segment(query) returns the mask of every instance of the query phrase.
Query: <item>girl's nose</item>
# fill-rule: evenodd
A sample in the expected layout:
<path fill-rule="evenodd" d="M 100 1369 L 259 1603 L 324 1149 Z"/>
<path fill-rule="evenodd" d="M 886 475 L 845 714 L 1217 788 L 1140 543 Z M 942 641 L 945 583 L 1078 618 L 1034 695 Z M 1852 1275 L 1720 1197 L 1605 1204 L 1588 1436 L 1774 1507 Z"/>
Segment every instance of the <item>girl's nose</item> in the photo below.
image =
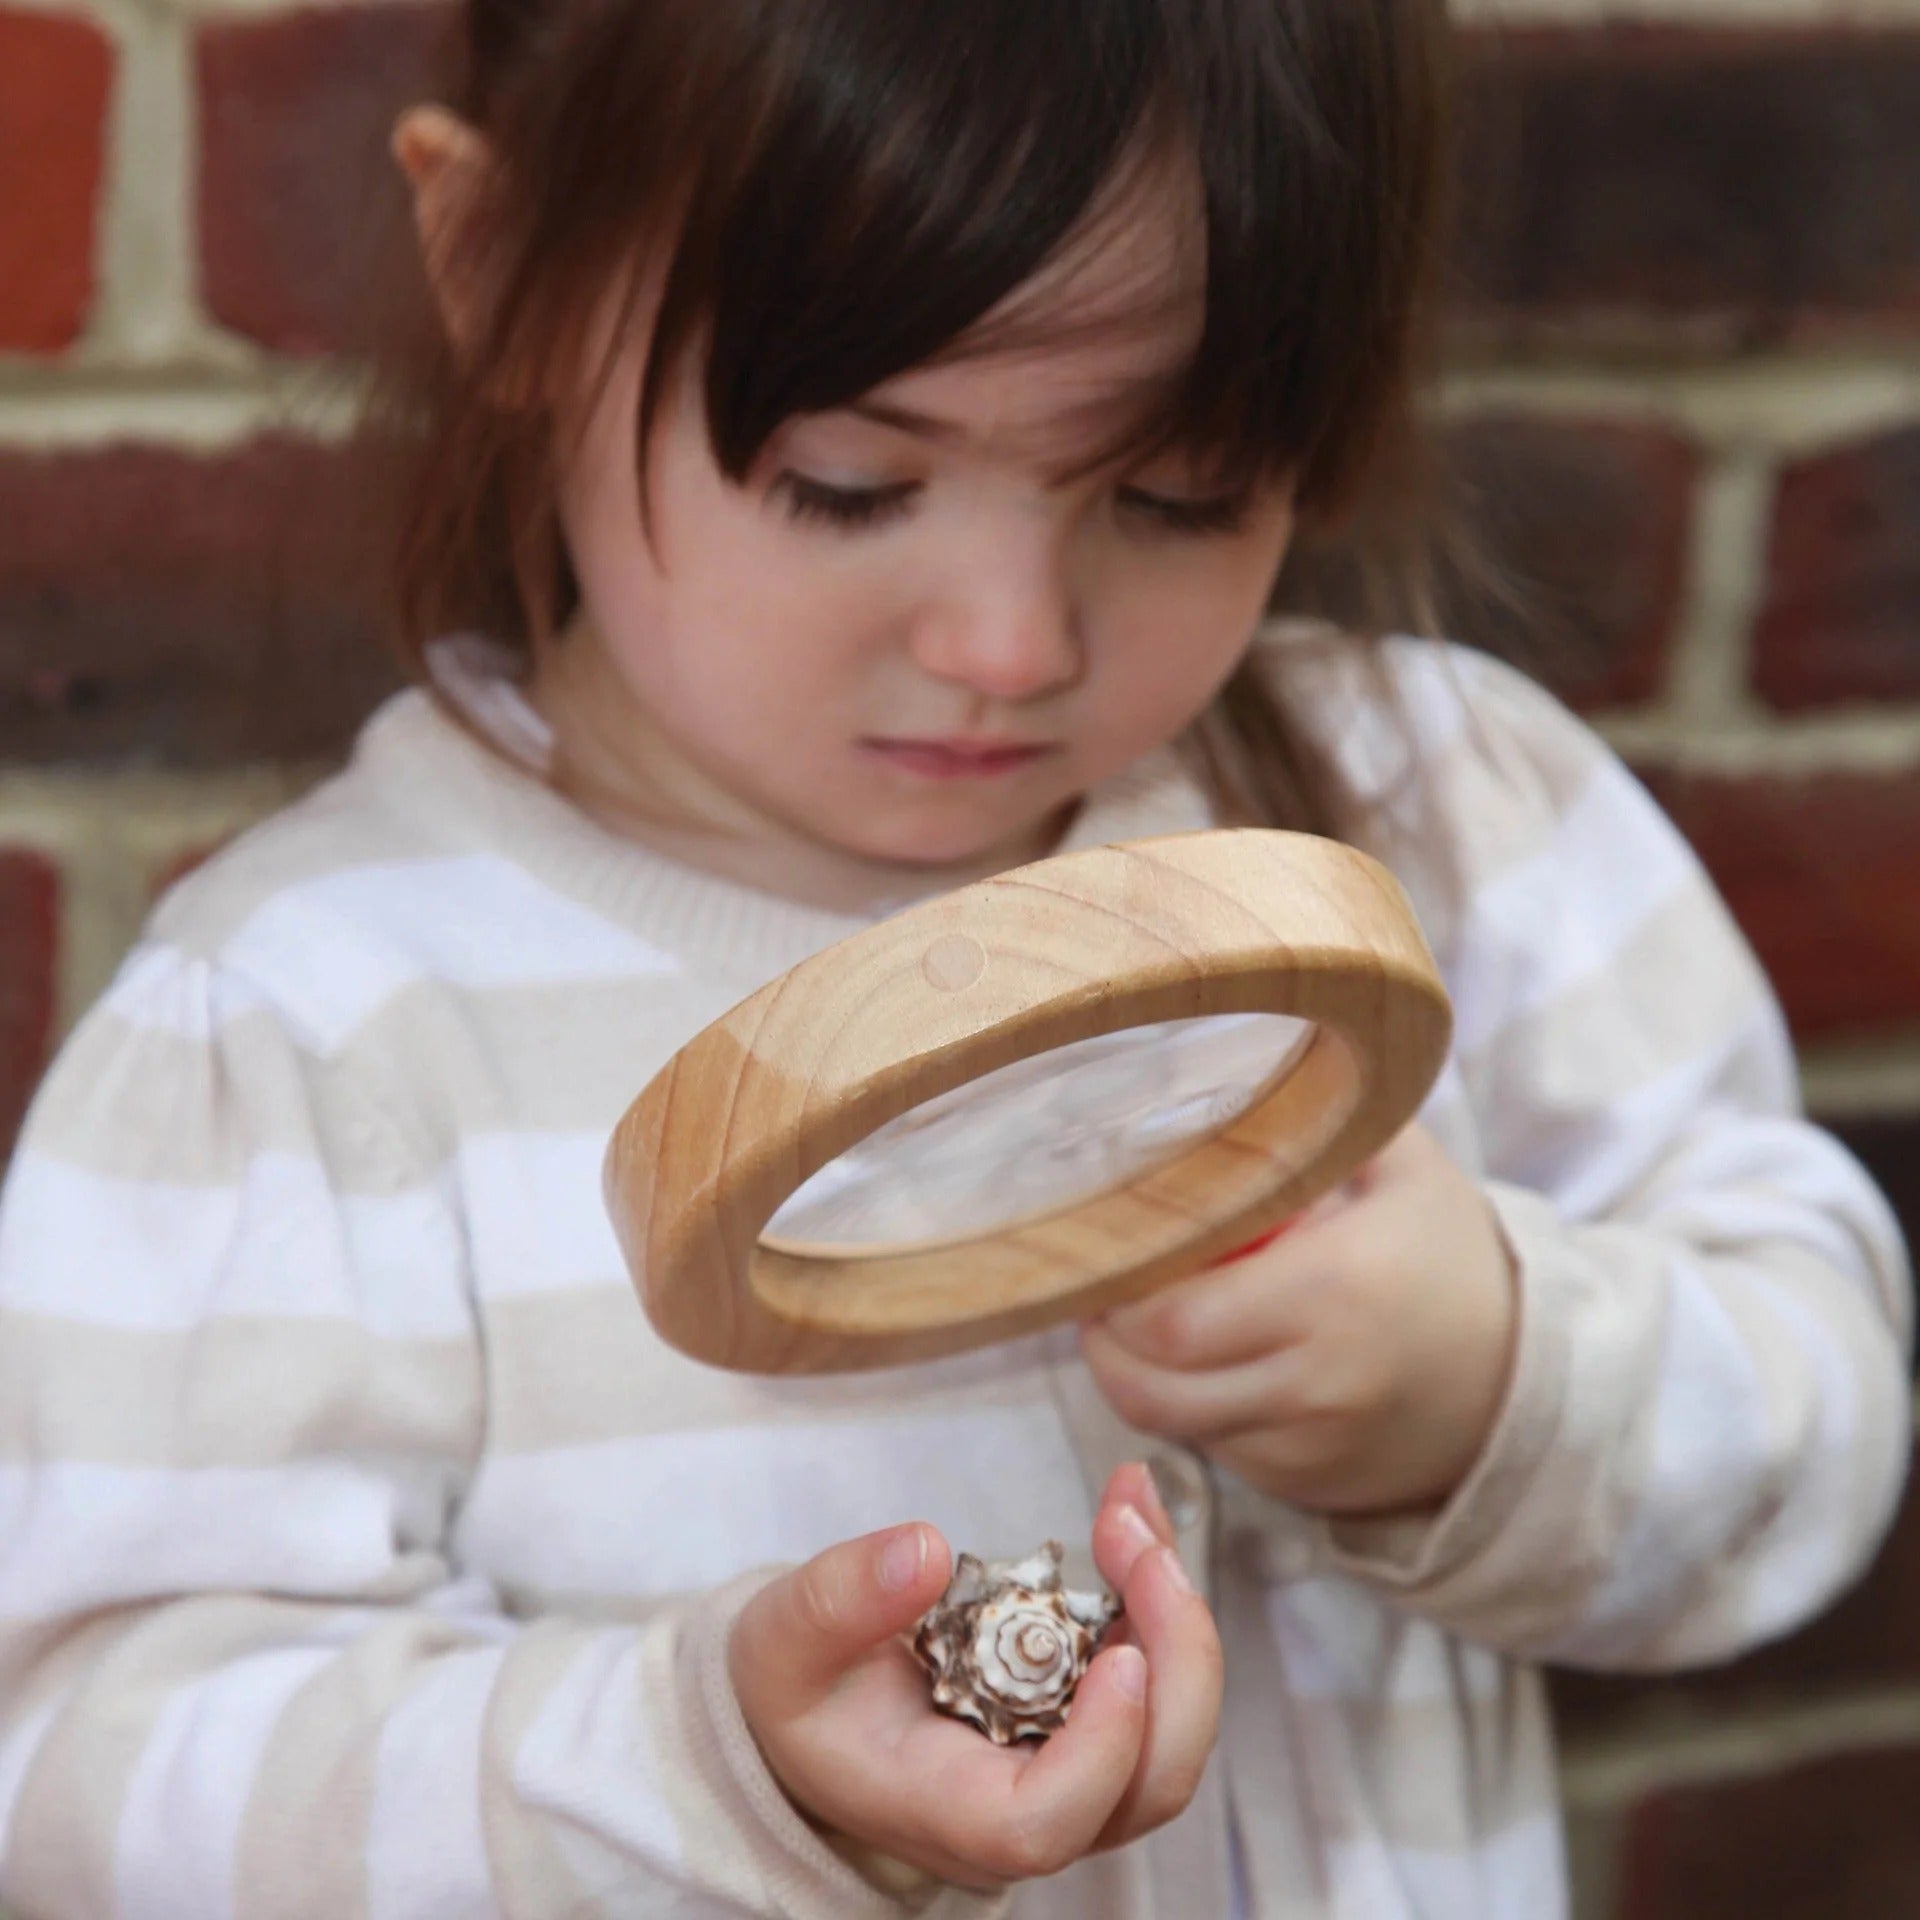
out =
<path fill-rule="evenodd" d="M 998 568 L 991 576 L 964 581 L 920 611 L 912 634 L 915 662 L 929 675 L 995 701 L 1010 703 L 1031 701 L 1068 688 L 1079 678 L 1084 661 L 1074 608 L 1064 583 L 1048 575 L 1011 576 Z"/>

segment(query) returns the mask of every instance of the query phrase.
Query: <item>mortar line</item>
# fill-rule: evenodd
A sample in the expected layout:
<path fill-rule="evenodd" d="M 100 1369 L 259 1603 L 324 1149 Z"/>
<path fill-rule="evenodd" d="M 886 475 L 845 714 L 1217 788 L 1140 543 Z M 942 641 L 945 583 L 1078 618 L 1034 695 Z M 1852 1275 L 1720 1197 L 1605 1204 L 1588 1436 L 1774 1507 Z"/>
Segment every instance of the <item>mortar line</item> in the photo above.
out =
<path fill-rule="evenodd" d="M 1647 1715 L 1635 1723 L 1569 1743 L 1561 1762 L 1561 1783 L 1568 1802 L 1583 1809 L 1604 1810 L 1623 1807 L 1651 1792 L 1692 1785 L 1741 1781 L 1852 1752 L 1883 1746 L 1920 1744 L 1920 1690 L 1910 1686 L 1894 1690 L 1864 1688 L 1815 1702 L 1715 1711 L 1713 1719 L 1682 1719 L 1669 1713 Z"/>

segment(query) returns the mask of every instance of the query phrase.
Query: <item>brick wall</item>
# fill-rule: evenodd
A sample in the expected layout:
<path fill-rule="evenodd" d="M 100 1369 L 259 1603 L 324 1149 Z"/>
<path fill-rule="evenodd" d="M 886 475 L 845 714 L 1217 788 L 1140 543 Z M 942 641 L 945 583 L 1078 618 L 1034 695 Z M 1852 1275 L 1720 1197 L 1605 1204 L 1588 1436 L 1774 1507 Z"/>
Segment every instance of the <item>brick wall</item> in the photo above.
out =
<path fill-rule="evenodd" d="M 1585 655 L 1566 687 L 1651 781 L 1712 866 L 1777 979 L 1802 1042 L 1809 1099 L 1873 1164 L 1914 1230 L 1920 1222 L 1920 0 L 1462 0 L 1472 35 L 1471 134 L 1446 414 L 1493 545 Z M 406 3 L 285 10 L 262 0 L 0 0 L 0 1152 L 56 1036 L 99 987 L 165 875 L 311 778 L 387 681 L 351 556 L 357 492 L 340 444 L 351 414 L 350 307 L 380 221 L 383 129 L 433 33 L 433 17 Z M 1861 1591 L 1812 1632 L 1719 1674 L 1646 1685 L 1566 1684 L 1566 1767 L 1585 1920 L 1891 1920 L 1920 1902 L 1920 1509 Z"/>

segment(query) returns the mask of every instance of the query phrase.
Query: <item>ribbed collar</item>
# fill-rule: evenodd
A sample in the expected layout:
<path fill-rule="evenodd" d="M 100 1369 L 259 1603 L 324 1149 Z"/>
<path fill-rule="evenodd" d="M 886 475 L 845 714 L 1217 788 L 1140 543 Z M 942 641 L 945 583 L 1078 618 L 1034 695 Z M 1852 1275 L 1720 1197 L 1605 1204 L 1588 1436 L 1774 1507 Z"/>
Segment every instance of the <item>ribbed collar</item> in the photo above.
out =
<path fill-rule="evenodd" d="M 555 888 L 658 946 L 757 978 L 769 978 L 878 917 L 846 915 L 787 900 L 683 864 L 601 826 L 505 753 L 478 742 L 425 691 L 414 687 L 395 695 L 368 720 L 355 750 L 354 770 L 381 790 L 385 804 L 428 826 L 434 840 L 464 852 L 487 852 L 514 862 Z M 1170 751 L 1148 757 L 1088 796 L 1057 851 L 1063 853 L 1120 841 L 1203 828 L 1211 823 L 1204 795 Z M 538 717 L 503 686 L 489 695 L 494 721 L 510 715 L 517 729 Z M 520 730 L 516 743 L 524 750 L 538 736 Z"/>

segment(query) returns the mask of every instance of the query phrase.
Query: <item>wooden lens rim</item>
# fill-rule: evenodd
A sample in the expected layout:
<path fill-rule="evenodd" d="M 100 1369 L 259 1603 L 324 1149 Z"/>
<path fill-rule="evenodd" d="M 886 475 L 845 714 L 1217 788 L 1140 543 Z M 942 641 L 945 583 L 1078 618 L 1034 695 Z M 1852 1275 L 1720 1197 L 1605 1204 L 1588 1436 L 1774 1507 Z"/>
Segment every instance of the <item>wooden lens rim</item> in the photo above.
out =
<path fill-rule="evenodd" d="M 1390 872 L 1364 853 L 1315 836 L 1245 828 L 1181 835 L 1090 850 L 1014 870 L 910 908 L 811 957 L 724 1015 L 682 1048 L 631 1104 L 610 1141 L 603 1174 L 607 1207 L 643 1305 L 662 1338 L 694 1359 L 735 1370 L 777 1374 L 855 1369 L 935 1357 L 1084 1316 L 1191 1275 L 1336 1186 L 1410 1121 L 1439 1073 L 1451 1035 L 1451 1008 L 1408 901 Z M 1255 1011 L 1310 1021 L 1313 1036 L 1289 1072 L 1228 1127 L 1111 1190 L 968 1240 L 816 1258 L 762 1242 L 767 1222 L 813 1173 L 897 1116 L 998 1068 L 1081 1039 L 1163 1021 Z"/>

